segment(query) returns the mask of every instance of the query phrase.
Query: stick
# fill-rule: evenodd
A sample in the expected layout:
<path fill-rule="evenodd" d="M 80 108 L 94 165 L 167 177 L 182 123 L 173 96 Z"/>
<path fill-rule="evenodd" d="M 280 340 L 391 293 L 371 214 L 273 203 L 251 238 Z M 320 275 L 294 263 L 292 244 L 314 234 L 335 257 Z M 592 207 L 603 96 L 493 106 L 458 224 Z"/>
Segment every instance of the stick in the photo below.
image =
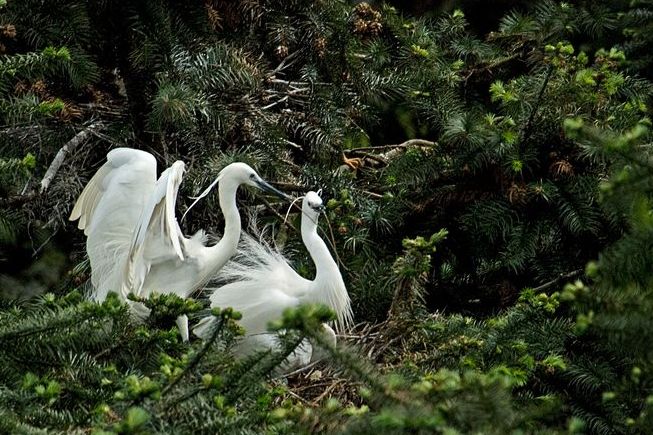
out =
<path fill-rule="evenodd" d="M 333 233 L 330 221 L 327 214 L 325 212 L 325 219 L 327 222 L 327 226 L 329 229 L 330 238 L 327 237 L 327 240 L 332 249 L 337 261 L 340 265 L 345 271 L 349 272 L 349 270 L 344 263 L 340 258 L 337 252 L 335 241 L 334 233 Z"/>
<path fill-rule="evenodd" d="M 316 398 L 312 401 L 312 405 L 315 406 L 319 405 L 319 402 L 328 395 L 335 389 L 335 387 L 341 384 L 341 380 L 338 380 L 330 385 Z"/>
<path fill-rule="evenodd" d="M 431 147 L 439 145 L 437 142 L 434 142 L 423 139 L 411 139 L 399 144 L 382 145 L 378 146 L 361 147 L 349 149 L 344 151 L 350 152 L 359 151 L 370 151 L 387 149 L 400 148 L 406 148 L 412 146 L 420 146 Z"/>
<path fill-rule="evenodd" d="M 352 153 L 361 155 L 365 158 L 368 158 L 379 163 L 383 164 L 387 164 L 387 161 L 381 157 L 371 153 L 355 149 L 351 150 L 347 150 Z M 343 154 L 344 157 L 347 158 L 346 155 Z"/>
<path fill-rule="evenodd" d="M 93 123 L 83 130 L 79 132 L 59 150 L 46 172 L 41 182 L 40 194 L 44 193 L 49 187 L 50 184 L 63 163 L 67 154 L 73 151 L 91 135 L 93 130 L 101 126 L 101 123 Z"/>
<path fill-rule="evenodd" d="M 574 278 L 582 274 L 583 270 L 582 269 L 578 269 L 573 271 L 566 274 L 563 274 L 553 280 L 532 289 L 535 292 L 541 291 L 553 286 L 557 284 L 561 281 L 569 279 Z"/>
<path fill-rule="evenodd" d="M 284 216 L 283 216 L 278 212 L 272 206 L 265 198 L 261 196 L 261 199 L 267 209 L 271 211 L 274 215 L 278 217 L 281 221 L 284 224 L 290 229 L 291 229 L 296 232 L 299 232 L 295 226 L 289 222 L 285 220 Z"/>
<path fill-rule="evenodd" d="M 288 100 L 289 96 L 287 94 L 286 96 L 277 101 L 267 105 L 261 108 L 261 110 L 266 110 L 271 108 L 287 100 Z"/>
<path fill-rule="evenodd" d="M 314 361 L 305 366 L 286 374 L 283 374 L 281 377 L 287 378 L 306 371 L 313 368 L 316 365 L 321 361 Z"/>
<path fill-rule="evenodd" d="M 268 77 L 271 78 L 275 76 L 276 74 L 292 65 L 292 64 L 296 62 L 297 59 L 293 60 L 300 52 L 300 50 L 297 50 L 284 58 L 281 62 L 272 72 L 268 74 Z"/>
<path fill-rule="evenodd" d="M 308 189 L 306 188 L 308 187 L 299 185 L 293 183 L 274 181 L 272 181 L 269 183 L 283 190 L 288 190 L 293 191 L 304 192 Z"/>
<path fill-rule="evenodd" d="M 288 394 L 304 403 L 306 405 L 310 405 L 310 402 L 298 395 L 291 390 L 287 390 L 287 392 Z"/>

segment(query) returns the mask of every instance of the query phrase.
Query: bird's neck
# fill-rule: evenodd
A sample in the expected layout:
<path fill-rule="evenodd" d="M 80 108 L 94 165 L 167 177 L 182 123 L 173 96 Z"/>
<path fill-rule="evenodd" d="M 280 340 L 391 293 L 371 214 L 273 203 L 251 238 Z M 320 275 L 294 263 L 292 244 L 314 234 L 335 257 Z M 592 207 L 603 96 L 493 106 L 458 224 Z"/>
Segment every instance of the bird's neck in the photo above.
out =
<path fill-rule="evenodd" d="M 340 272 L 337 265 L 322 238 L 318 236 L 316 223 L 308 219 L 302 219 L 302 239 L 316 267 L 316 275 L 311 286 L 311 290 L 307 295 L 307 301 L 323 303 L 335 311 L 337 320 L 336 324 L 336 328 L 340 330 L 350 325 L 352 321 L 352 314 L 350 300 Z"/>
<path fill-rule="evenodd" d="M 205 258 L 205 270 L 207 270 L 209 277 L 222 268 L 227 261 L 235 254 L 240 236 L 241 230 L 241 221 L 236 202 L 237 184 L 221 183 L 219 186 L 219 202 L 225 221 L 225 225 L 223 235 L 219 242 L 214 246 L 207 248 L 207 254 Z"/>
<path fill-rule="evenodd" d="M 225 183 L 219 187 L 219 202 L 225 221 L 225 226 L 222 240 L 226 240 L 235 252 L 240 235 L 241 229 L 241 220 L 236 201 L 236 197 L 238 186 L 237 184 L 229 184 Z"/>
<path fill-rule="evenodd" d="M 318 235 L 317 228 L 317 224 L 310 219 L 306 218 L 302 220 L 302 226 L 301 231 L 302 235 L 302 239 L 316 267 L 316 272 L 315 281 L 326 279 L 335 276 L 341 276 L 338 267 L 322 238 Z"/>

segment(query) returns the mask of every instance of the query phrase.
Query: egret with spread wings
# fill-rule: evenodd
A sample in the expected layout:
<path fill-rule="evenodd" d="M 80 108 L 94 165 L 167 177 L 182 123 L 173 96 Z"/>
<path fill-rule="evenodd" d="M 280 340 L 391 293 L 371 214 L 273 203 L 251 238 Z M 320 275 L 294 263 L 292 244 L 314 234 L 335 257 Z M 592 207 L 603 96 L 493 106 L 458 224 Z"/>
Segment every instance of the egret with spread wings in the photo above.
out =
<path fill-rule="evenodd" d="M 145 297 L 155 291 L 161 293 L 173 293 L 185 298 L 206 283 L 229 259 L 236 251 L 241 230 L 241 223 L 236 201 L 237 188 L 242 184 L 253 186 L 286 198 L 286 195 L 269 185 L 250 167 L 243 163 L 232 163 L 222 170 L 215 181 L 201 196 L 205 196 L 218 183 L 219 201 L 225 220 L 225 227 L 222 239 L 213 246 L 206 246 L 206 238 L 202 229 L 190 238 L 184 236 L 175 217 L 176 198 L 185 168 L 183 161 L 176 161 L 156 179 L 156 159 L 147 152 L 126 148 L 117 148 L 108 153 L 106 162 L 91 179 L 74 206 L 69 220 L 79 220 L 78 226 L 87 237 L 87 250 L 90 261 L 94 300 L 101 301 L 105 299 L 109 291 L 117 291 L 124 300 L 130 292 Z M 184 340 L 188 340 L 188 319 L 181 315 L 177 322 Z M 142 316 L 148 313 L 141 304 L 131 304 L 136 313 Z"/>

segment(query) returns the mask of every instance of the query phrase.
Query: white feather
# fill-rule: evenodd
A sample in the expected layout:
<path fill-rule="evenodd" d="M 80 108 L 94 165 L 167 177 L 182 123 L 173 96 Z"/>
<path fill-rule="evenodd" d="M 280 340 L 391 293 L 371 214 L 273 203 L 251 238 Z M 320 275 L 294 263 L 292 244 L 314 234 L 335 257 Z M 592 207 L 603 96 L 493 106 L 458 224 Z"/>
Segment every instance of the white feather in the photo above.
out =
<path fill-rule="evenodd" d="M 122 287 L 122 272 L 125 266 L 133 232 L 141 215 L 145 203 L 153 191 L 156 180 L 156 161 L 151 154 L 141 151 L 124 148 L 117 148 L 108 153 L 106 162 L 89 182 L 81 194 L 71 213 L 70 220 L 80 219 L 78 226 L 87 237 L 87 251 L 90 261 L 92 274 L 91 279 L 94 288 L 93 299 L 103 301 L 109 291 L 120 291 Z"/>
<path fill-rule="evenodd" d="M 87 237 L 87 249 L 91 266 L 91 280 L 94 288 L 93 299 L 103 301 L 109 291 L 117 291 L 125 300 L 130 292 L 147 298 L 154 291 L 166 294 L 173 293 L 185 298 L 204 285 L 208 279 L 220 269 L 236 251 L 241 228 L 240 217 L 236 204 L 236 191 L 241 184 L 261 185 L 266 183 L 245 163 L 233 163 L 222 169 L 216 181 L 200 196 L 205 196 L 220 179 L 219 194 L 220 205 L 225 217 L 224 237 L 215 246 L 207 247 L 204 232 L 200 231 L 190 238 L 184 237 L 175 217 L 175 206 L 179 187 L 183 179 L 184 163 L 178 160 L 156 180 L 156 160 L 147 152 L 126 148 L 118 148 L 108 153 L 106 164 L 102 166 L 84 189 L 73 209 L 70 220 L 79 219 L 79 226 Z M 131 304 L 134 313 L 143 318 L 149 311 L 141 304 Z M 183 316 L 178 320 L 182 334 L 187 338 L 187 319 Z"/>
<path fill-rule="evenodd" d="M 306 303 L 321 303 L 327 305 L 336 312 L 336 329 L 343 330 L 352 324 L 352 314 L 349 296 L 337 266 L 324 242 L 317 234 L 318 207 L 322 206 L 322 201 L 315 192 L 309 192 L 304 199 L 302 207 L 302 239 L 316 266 L 316 277 L 312 280 L 306 279 L 293 270 L 281 253 L 264 243 L 259 243 L 250 236 L 243 234 L 236 256 L 219 271 L 218 280 L 227 284 L 207 289 L 212 292 L 210 298 L 212 307 L 231 307 L 242 314 L 241 325 L 246 329 L 246 335 L 237 351 L 245 355 L 253 350 L 260 350 L 261 346 L 274 346 L 274 340 L 266 338 L 269 323 L 281 318 L 284 309 Z M 211 321 L 205 319 L 194 330 L 194 334 L 205 338 Z"/>
<path fill-rule="evenodd" d="M 133 234 L 122 288 L 125 298 L 130 291 L 139 296 L 146 296 L 151 289 L 143 287 L 151 268 L 156 265 L 172 261 L 184 262 L 185 258 L 182 249 L 185 239 L 175 217 L 175 208 L 177 193 L 183 177 L 184 163 L 179 160 L 163 172 L 156 183 Z M 181 297 L 187 297 L 182 292 Z"/>

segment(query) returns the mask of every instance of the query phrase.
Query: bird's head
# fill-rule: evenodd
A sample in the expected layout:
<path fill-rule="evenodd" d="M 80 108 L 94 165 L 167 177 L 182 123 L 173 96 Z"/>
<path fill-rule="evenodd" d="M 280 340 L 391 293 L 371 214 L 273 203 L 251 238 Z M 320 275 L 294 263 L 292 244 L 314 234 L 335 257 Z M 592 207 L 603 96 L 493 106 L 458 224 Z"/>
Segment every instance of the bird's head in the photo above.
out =
<path fill-rule="evenodd" d="M 256 171 L 246 164 L 241 162 L 236 162 L 230 164 L 220 171 L 217 179 L 222 183 L 233 183 L 237 185 L 248 185 L 262 190 L 280 197 L 286 200 L 291 200 L 289 196 L 275 188 L 268 183 L 259 176 Z"/>
<path fill-rule="evenodd" d="M 227 189 L 232 189 L 235 191 L 241 185 L 249 185 L 278 196 L 287 201 L 292 201 L 291 197 L 280 191 L 272 186 L 264 180 L 247 164 L 240 162 L 236 162 L 228 165 L 219 172 L 218 176 L 201 194 L 194 198 L 195 200 L 186 211 L 182 217 L 182 222 L 190 210 L 196 205 L 198 201 L 208 195 L 215 186 L 219 183 L 223 186 L 227 186 Z"/>
<path fill-rule="evenodd" d="M 316 221 L 319 214 L 325 211 L 325 207 L 319 193 L 313 191 L 309 191 L 305 196 L 302 203 L 302 209 L 303 213 L 307 215 Z"/>

